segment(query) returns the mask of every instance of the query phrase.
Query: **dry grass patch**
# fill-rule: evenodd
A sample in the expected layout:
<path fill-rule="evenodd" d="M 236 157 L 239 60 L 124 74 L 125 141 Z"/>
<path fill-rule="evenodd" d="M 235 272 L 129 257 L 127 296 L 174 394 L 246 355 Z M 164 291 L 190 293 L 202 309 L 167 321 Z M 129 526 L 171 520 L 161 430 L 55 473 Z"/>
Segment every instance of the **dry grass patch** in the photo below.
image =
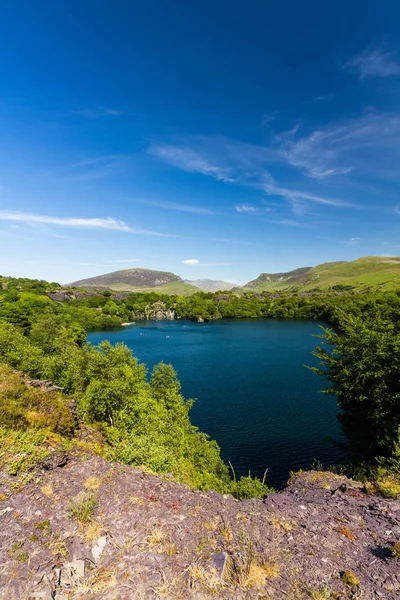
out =
<path fill-rule="evenodd" d="M 44 495 L 48 497 L 52 497 L 54 495 L 54 491 L 51 483 L 47 484 L 46 484 L 41 487 L 41 490 Z"/>
<path fill-rule="evenodd" d="M 242 584 L 242 586 L 246 588 L 263 587 L 267 580 L 271 580 L 279 577 L 280 571 L 279 567 L 276 563 L 270 562 L 266 562 L 258 564 L 255 563 L 251 564 L 247 575 Z"/>
<path fill-rule="evenodd" d="M 354 536 L 351 530 L 347 527 L 343 525 L 341 525 L 335 528 L 335 530 L 339 533 L 347 538 L 351 541 L 354 541 Z"/>
<path fill-rule="evenodd" d="M 92 542 L 100 537 L 104 534 L 104 530 L 103 525 L 99 522 L 95 520 L 92 520 L 87 523 L 80 526 L 80 531 L 84 538 L 85 542 Z"/>
<path fill-rule="evenodd" d="M 90 476 L 85 480 L 84 485 L 85 489 L 93 491 L 98 490 L 101 485 L 101 481 L 98 477 L 94 476 Z"/>
<path fill-rule="evenodd" d="M 188 586 L 191 588 L 200 588 L 209 593 L 215 594 L 222 590 L 226 585 L 218 576 L 217 571 L 213 568 L 207 570 L 200 565 L 194 564 L 189 567 L 187 571 L 188 581 Z"/>

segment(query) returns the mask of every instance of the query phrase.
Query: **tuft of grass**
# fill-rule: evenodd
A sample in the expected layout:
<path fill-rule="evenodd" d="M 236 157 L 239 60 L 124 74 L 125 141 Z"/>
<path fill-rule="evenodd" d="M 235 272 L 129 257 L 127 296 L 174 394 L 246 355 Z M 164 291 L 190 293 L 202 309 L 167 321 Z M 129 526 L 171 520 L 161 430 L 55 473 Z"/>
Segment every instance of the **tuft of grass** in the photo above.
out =
<path fill-rule="evenodd" d="M 396 542 L 398 543 L 393 544 L 391 548 L 390 549 L 391 556 L 394 558 L 400 558 L 400 542 Z"/>
<path fill-rule="evenodd" d="M 242 585 L 246 588 L 260 587 L 264 586 L 267 580 L 275 579 L 279 576 L 280 572 L 279 566 L 275 563 L 271 562 L 264 562 L 260 564 L 254 563 L 250 565 L 249 571 L 247 576 Z"/>
<path fill-rule="evenodd" d="M 70 516 L 74 517 L 81 523 L 87 523 L 91 521 L 95 510 L 97 505 L 97 498 L 94 494 L 90 493 L 83 493 L 81 496 L 79 495 L 70 501 L 69 510 Z"/>
<path fill-rule="evenodd" d="M 339 533 L 346 537 L 351 541 L 354 541 L 354 536 L 351 530 L 347 527 L 343 525 L 341 525 L 335 528 L 335 530 Z"/>
<path fill-rule="evenodd" d="M 354 573 L 350 570 L 345 570 L 340 573 L 341 580 L 347 585 L 352 586 L 350 587 L 355 587 L 359 586 L 360 582 L 360 581 Z"/>
<path fill-rule="evenodd" d="M 94 491 L 98 489 L 101 485 L 101 481 L 98 477 L 94 476 L 90 476 L 85 480 L 84 485 L 85 489 L 87 490 Z"/>
<path fill-rule="evenodd" d="M 19 554 L 16 558 L 17 561 L 22 562 L 27 562 L 29 558 L 29 556 L 27 552 L 22 552 L 24 553 Z"/>
<path fill-rule="evenodd" d="M 217 571 L 213 568 L 209 570 L 198 564 L 192 564 L 187 570 L 189 588 L 194 588 L 199 587 L 210 594 L 215 594 L 220 592 L 226 584 L 218 577 Z"/>
<path fill-rule="evenodd" d="M 11 548 L 9 549 L 8 554 L 10 557 L 14 556 L 18 551 L 18 550 L 22 549 L 25 543 L 25 542 L 23 539 L 12 544 Z"/>
<path fill-rule="evenodd" d="M 52 531 L 52 529 L 50 523 L 48 519 L 46 519 L 46 520 L 36 523 L 35 528 L 41 531 L 43 536 L 47 536 L 51 535 Z"/>
<path fill-rule="evenodd" d="M 86 522 L 82 532 L 86 542 L 91 542 L 97 539 L 103 535 L 104 531 L 102 524 L 95 520 L 90 520 L 87 524 Z"/>
<path fill-rule="evenodd" d="M 159 546 L 165 543 L 166 539 L 166 536 L 164 532 L 160 528 L 156 527 L 154 527 L 151 532 L 146 538 L 146 542 L 149 547 L 154 547 Z"/>
<path fill-rule="evenodd" d="M 54 491 L 51 483 L 47 484 L 46 484 L 41 487 L 41 490 L 44 495 L 48 497 L 52 497 L 54 495 Z"/>

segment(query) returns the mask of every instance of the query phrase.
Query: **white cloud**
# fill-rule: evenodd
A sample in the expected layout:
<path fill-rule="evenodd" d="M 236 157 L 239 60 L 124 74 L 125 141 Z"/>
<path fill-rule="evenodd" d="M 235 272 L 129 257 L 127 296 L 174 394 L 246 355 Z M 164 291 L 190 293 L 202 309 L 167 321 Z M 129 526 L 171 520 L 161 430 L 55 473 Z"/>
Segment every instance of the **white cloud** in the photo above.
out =
<path fill-rule="evenodd" d="M 64 227 L 83 229 L 97 229 L 116 230 L 140 235 L 144 235 L 164 237 L 178 237 L 173 235 L 160 233 L 139 228 L 133 228 L 123 221 L 108 217 L 104 218 L 86 218 L 64 217 L 56 217 L 45 215 L 39 215 L 21 212 L 5 211 L 0 211 L 0 220 L 23 222 L 29 224 L 33 224 L 54 225 Z"/>
<path fill-rule="evenodd" d="M 360 80 L 377 77 L 391 77 L 400 75 L 400 61 L 396 58 L 396 53 L 385 51 L 382 48 L 377 47 L 373 48 L 368 48 L 359 54 L 355 56 L 343 65 L 343 69 L 349 72 L 356 73 L 359 77 Z"/>
<path fill-rule="evenodd" d="M 241 204 L 243 205 L 239 205 L 235 206 L 235 210 L 240 213 L 255 213 L 257 210 L 254 206 L 246 204 Z"/>
<path fill-rule="evenodd" d="M 108 217 L 104 218 L 81 218 L 55 217 L 44 215 L 38 215 L 20 212 L 6 211 L 0 211 L 0 220 L 20 221 L 27 223 L 37 223 L 62 226 L 64 227 L 79 228 L 86 228 L 90 229 L 95 228 L 107 229 L 125 231 L 133 231 L 125 222 Z"/>
<path fill-rule="evenodd" d="M 183 261 L 182 260 L 183 264 L 194 266 L 208 267 L 225 266 L 229 266 L 233 264 L 229 262 L 225 262 L 205 263 L 201 263 L 201 261 L 197 259 L 187 259 Z"/>

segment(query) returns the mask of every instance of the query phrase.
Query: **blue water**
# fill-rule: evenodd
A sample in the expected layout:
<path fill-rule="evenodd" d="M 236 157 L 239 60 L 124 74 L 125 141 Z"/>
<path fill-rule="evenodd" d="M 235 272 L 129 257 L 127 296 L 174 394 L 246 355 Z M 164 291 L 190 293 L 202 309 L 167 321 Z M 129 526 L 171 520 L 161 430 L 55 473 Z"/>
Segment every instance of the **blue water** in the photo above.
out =
<path fill-rule="evenodd" d="M 318 342 L 312 335 L 320 333 L 319 324 L 313 321 L 256 320 L 226 320 L 203 324 L 187 321 L 142 322 L 122 329 L 89 333 L 88 340 L 95 344 L 104 339 L 127 344 L 134 354 L 151 369 L 158 362 L 172 363 L 178 372 L 184 398 L 197 398 L 191 413 L 191 421 L 219 443 L 223 459 L 232 463 L 237 475 L 250 473 L 261 477 L 267 468 L 267 483 L 278 488 L 286 481 L 290 470 L 306 469 L 319 460 L 325 467 L 342 462 L 345 457 L 343 451 L 331 439 L 343 441 L 341 429 L 336 417 L 337 405 L 333 397 L 320 393 L 326 382 L 303 365 L 316 365 L 316 359 L 310 354 Z"/>

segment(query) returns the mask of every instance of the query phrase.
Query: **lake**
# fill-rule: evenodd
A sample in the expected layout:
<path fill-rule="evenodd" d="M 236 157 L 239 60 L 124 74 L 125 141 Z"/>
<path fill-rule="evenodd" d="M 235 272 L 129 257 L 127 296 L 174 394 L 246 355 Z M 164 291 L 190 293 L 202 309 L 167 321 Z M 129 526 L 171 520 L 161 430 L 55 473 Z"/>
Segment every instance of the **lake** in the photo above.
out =
<path fill-rule="evenodd" d="M 344 451 L 331 440 L 343 441 L 341 429 L 336 417 L 337 405 L 334 397 L 319 392 L 327 383 L 304 366 L 318 363 L 310 354 L 318 342 L 313 335 L 320 333 L 319 323 L 314 321 L 287 320 L 247 319 L 243 320 L 225 320 L 209 323 L 182 321 L 141 322 L 128 327 L 110 331 L 91 332 L 87 339 L 95 345 L 105 338 L 113 343 L 124 342 L 141 361 L 146 363 L 150 369 L 160 361 L 173 364 L 178 373 L 184 397 L 197 399 L 191 413 L 191 422 L 220 444 L 223 460 L 232 463 L 237 476 L 249 473 L 262 477 L 267 468 L 267 484 L 280 488 L 286 481 L 290 470 L 309 469 L 314 461 L 320 461 L 325 467 L 345 461 Z"/>

